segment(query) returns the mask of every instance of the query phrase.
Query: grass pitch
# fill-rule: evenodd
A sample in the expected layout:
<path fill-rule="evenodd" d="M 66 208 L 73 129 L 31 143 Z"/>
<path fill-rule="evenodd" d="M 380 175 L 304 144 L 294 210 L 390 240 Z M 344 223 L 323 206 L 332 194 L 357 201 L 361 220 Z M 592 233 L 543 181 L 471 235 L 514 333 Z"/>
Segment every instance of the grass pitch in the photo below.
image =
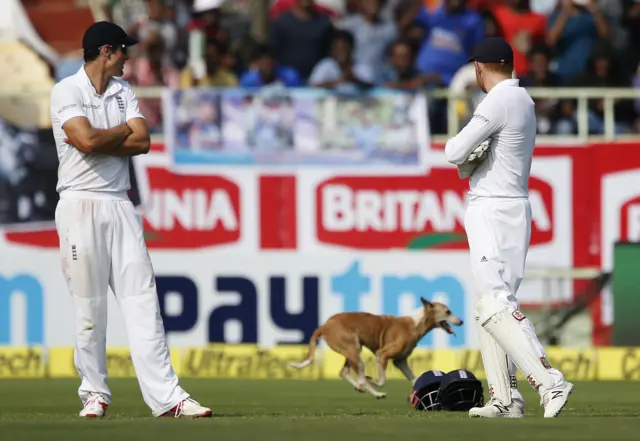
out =
<path fill-rule="evenodd" d="M 383 389 L 389 394 L 385 400 L 376 400 L 371 396 L 358 393 L 343 381 L 233 380 L 185 380 L 181 384 L 200 402 L 213 408 L 215 414 L 212 419 L 195 420 L 153 419 L 143 403 L 136 380 L 110 380 L 114 399 L 106 419 L 85 421 L 76 416 L 81 407 L 75 391 L 79 382 L 72 380 L 0 380 L 0 439 L 4 441 L 49 441 L 81 439 L 118 441 L 201 440 L 237 440 L 362 441 L 422 439 L 465 441 L 503 440 L 585 441 L 640 440 L 640 382 L 602 382 L 576 383 L 576 388 L 562 416 L 556 419 L 543 419 L 538 397 L 525 383 L 520 386 L 527 401 L 527 416 L 521 420 L 495 420 L 471 419 L 464 413 L 431 413 L 414 411 L 407 402 L 409 382 L 392 381 Z"/>

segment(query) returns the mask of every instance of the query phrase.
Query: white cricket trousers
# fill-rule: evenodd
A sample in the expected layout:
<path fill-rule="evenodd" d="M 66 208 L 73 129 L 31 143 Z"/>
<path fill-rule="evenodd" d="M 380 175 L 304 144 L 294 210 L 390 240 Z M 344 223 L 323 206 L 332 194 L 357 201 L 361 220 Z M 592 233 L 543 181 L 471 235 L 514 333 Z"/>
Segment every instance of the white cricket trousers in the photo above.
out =
<path fill-rule="evenodd" d="M 478 198 L 469 201 L 465 217 L 465 226 L 469 245 L 472 271 L 479 297 L 492 296 L 496 302 L 495 306 L 496 310 L 503 307 L 513 310 L 519 310 L 519 302 L 516 295 L 524 276 L 525 264 L 531 236 L 531 206 L 528 198 Z M 534 325 L 525 317 L 519 323 L 537 357 L 546 359 L 546 353 L 536 334 Z M 565 381 L 562 373 L 556 369 L 550 367 L 549 372 L 557 386 Z M 509 375 L 515 375 L 515 367 L 509 359 Z M 522 398 L 520 394 L 512 391 L 512 395 Z"/>
<path fill-rule="evenodd" d="M 145 244 L 141 218 L 125 194 L 99 194 L 88 192 L 63 192 L 56 209 L 55 218 L 60 244 L 62 271 L 72 298 L 75 311 L 76 340 L 74 355 L 74 364 L 82 381 L 78 393 L 84 405 L 90 393 L 99 393 L 107 404 L 111 403 L 111 393 L 107 383 L 106 340 L 108 287 L 112 290 L 122 310 L 128 335 L 131 357 L 145 403 L 151 408 L 154 416 L 161 415 L 189 396 L 179 385 L 171 363 L 158 301 L 152 264 Z"/>
<path fill-rule="evenodd" d="M 516 294 L 524 275 L 525 263 L 531 236 L 531 208 L 528 198 L 478 198 L 469 201 L 465 216 L 465 225 L 469 246 L 472 271 L 479 296 L 490 295 L 507 307 L 518 309 L 519 305 Z"/>

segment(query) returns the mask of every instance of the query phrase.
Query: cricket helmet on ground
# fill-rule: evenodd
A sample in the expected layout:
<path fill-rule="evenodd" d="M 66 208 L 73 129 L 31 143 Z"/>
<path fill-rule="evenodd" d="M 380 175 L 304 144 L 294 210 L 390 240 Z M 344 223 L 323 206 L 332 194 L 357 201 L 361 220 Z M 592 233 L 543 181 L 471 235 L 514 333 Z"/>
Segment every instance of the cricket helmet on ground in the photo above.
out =
<path fill-rule="evenodd" d="M 483 386 L 473 373 L 467 370 L 459 369 L 445 374 L 440 383 L 438 394 L 438 401 L 442 410 L 447 411 L 468 411 L 473 407 L 484 406 Z"/>
<path fill-rule="evenodd" d="M 444 372 L 436 370 L 431 370 L 422 374 L 414 383 L 412 392 L 408 400 L 414 409 L 424 411 L 436 411 L 440 410 L 438 399 L 438 390 L 442 380 L 445 376 Z"/>

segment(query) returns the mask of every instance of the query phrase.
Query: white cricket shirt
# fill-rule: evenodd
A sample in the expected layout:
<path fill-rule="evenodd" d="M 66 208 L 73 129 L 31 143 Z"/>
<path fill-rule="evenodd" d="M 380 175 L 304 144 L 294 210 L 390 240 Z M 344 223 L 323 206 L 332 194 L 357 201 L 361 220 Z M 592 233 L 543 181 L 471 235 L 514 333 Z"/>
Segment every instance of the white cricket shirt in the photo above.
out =
<path fill-rule="evenodd" d="M 63 141 L 67 137 L 63 129 L 65 122 L 74 117 L 87 117 L 92 128 L 103 129 L 115 127 L 128 121 L 133 118 L 144 118 L 139 110 L 138 101 L 128 82 L 112 78 L 103 97 L 97 93 L 85 71 L 83 66 L 73 75 L 62 80 L 53 87 L 51 94 L 51 105 L 50 110 L 54 136 L 59 160 L 57 192 L 62 196 L 65 191 L 77 191 L 112 194 L 125 192 L 130 189 L 129 170 L 129 158 L 110 156 L 102 154 L 86 154 Z"/>
<path fill-rule="evenodd" d="M 517 198 L 528 197 L 528 184 L 536 136 L 537 125 L 533 101 L 525 89 L 519 86 L 519 79 L 506 79 L 491 89 L 484 99 L 478 106 L 471 120 L 460 132 L 446 143 L 445 152 L 448 161 L 457 165 L 463 164 L 472 151 L 482 142 L 491 136 L 492 140 L 487 157 L 476 168 L 470 178 L 470 187 L 469 196 L 474 197 L 498 197 Z"/>

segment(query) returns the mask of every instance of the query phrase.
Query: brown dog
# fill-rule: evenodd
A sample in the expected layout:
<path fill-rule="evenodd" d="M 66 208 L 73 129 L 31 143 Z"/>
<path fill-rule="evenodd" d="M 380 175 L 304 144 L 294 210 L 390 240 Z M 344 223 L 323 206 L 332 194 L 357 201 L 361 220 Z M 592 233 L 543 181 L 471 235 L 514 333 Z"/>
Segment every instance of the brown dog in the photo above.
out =
<path fill-rule="evenodd" d="M 380 387 L 386 383 L 386 370 L 389 359 L 401 371 L 409 381 L 414 382 L 415 378 L 408 364 L 407 360 L 420 340 L 433 329 L 438 327 L 450 334 L 455 334 L 450 325 L 461 326 L 463 321 L 451 313 L 450 309 L 442 303 L 428 301 L 421 298 L 423 307 L 418 309 L 412 316 L 398 317 L 387 315 L 377 315 L 361 312 L 347 312 L 334 315 L 314 332 L 309 343 L 307 359 L 300 363 L 288 363 L 291 367 L 299 369 L 309 366 L 313 361 L 318 338 L 323 337 L 329 347 L 346 358 L 345 363 L 340 373 L 340 377 L 346 380 L 361 392 L 368 392 L 377 398 L 384 398 L 386 394 L 375 390 L 372 385 Z M 365 375 L 365 369 L 360 353 L 363 346 L 376 355 L 378 374 L 378 382 Z M 357 370 L 358 377 L 357 381 L 350 376 L 349 371 L 351 367 Z"/>

